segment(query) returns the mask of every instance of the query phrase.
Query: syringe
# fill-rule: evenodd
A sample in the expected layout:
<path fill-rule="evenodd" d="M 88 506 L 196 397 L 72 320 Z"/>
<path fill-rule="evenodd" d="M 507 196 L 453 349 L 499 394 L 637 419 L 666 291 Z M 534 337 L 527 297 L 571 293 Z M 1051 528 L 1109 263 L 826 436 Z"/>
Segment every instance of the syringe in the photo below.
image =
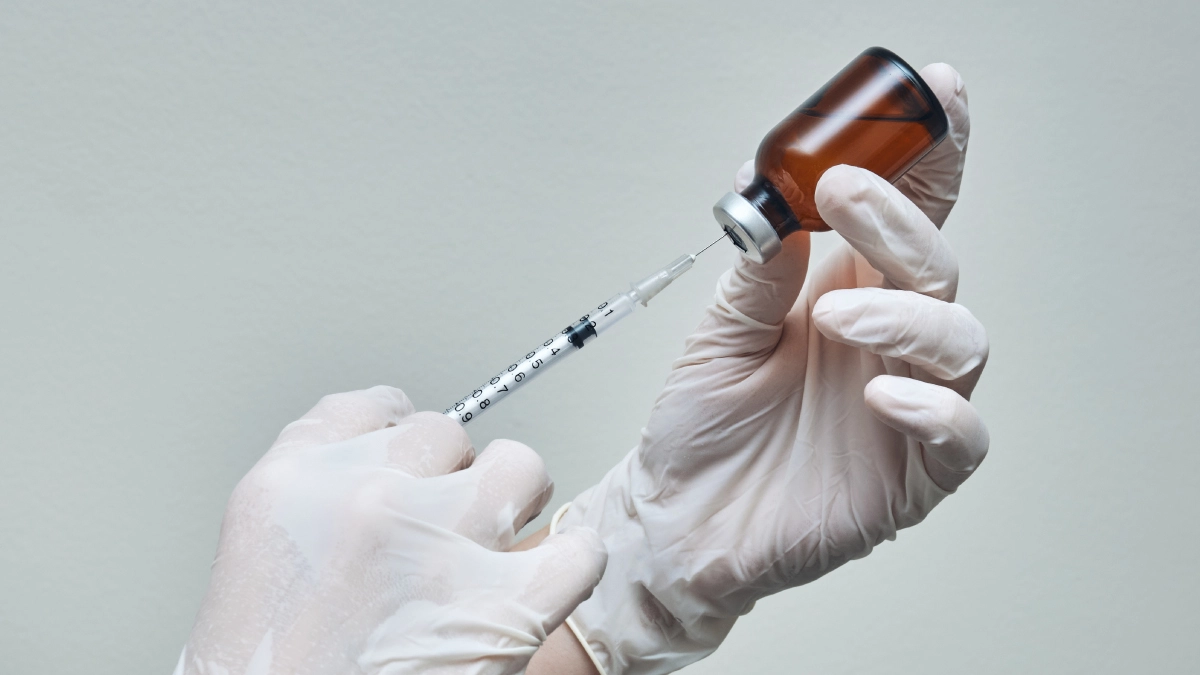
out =
<path fill-rule="evenodd" d="M 533 378 L 570 354 L 582 349 L 586 343 L 608 329 L 633 312 L 637 303 L 644 305 L 692 266 L 697 256 L 709 247 L 696 254 L 687 254 L 642 280 L 632 284 L 630 290 L 615 295 L 539 346 L 458 401 L 445 411 L 446 415 L 465 425 L 520 388 L 527 385 Z"/>

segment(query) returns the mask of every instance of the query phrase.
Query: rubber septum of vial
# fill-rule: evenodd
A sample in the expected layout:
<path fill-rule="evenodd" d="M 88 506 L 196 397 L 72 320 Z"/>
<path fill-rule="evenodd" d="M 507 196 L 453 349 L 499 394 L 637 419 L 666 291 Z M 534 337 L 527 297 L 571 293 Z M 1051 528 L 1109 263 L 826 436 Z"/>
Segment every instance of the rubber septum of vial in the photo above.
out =
<path fill-rule="evenodd" d="M 766 135 L 757 150 L 754 180 L 739 193 L 727 193 L 714 208 L 714 214 L 735 245 L 757 262 L 764 262 L 780 251 L 782 238 L 799 231 L 824 231 L 830 229 L 817 212 L 813 197 L 818 180 L 827 169 L 840 164 L 862 167 L 893 183 L 946 137 L 949 124 L 936 95 L 914 69 L 891 51 L 875 46 L 862 53 Z"/>

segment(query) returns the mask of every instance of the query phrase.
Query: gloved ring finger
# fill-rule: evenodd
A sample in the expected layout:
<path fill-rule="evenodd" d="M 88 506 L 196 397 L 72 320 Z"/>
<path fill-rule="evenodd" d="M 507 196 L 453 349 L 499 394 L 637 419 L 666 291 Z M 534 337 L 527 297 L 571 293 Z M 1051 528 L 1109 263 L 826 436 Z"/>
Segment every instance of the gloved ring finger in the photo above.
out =
<path fill-rule="evenodd" d="M 978 374 L 986 363 L 989 351 L 988 337 L 982 324 L 963 306 L 938 300 L 915 292 L 872 288 L 832 290 L 817 300 L 812 311 L 813 322 L 823 335 L 834 341 L 860 348 L 881 356 L 893 357 L 923 368 L 936 377 L 951 381 Z"/>
<path fill-rule="evenodd" d="M 960 395 L 948 388 L 908 378 L 880 375 L 869 382 L 864 391 L 865 401 L 874 414 L 887 425 L 921 443 L 926 472 L 936 485 L 946 491 L 953 491 L 973 473 L 986 455 L 990 441 L 987 429 L 974 407 Z"/>

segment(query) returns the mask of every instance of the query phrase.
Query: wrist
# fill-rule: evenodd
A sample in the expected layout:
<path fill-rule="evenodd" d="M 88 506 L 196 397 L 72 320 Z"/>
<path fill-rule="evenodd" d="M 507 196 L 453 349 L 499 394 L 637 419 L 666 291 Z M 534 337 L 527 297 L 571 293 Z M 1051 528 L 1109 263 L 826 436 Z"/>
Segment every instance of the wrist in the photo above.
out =
<path fill-rule="evenodd" d="M 526 669 L 526 675 L 601 675 L 579 641 L 564 624 L 552 632 L 534 655 Z"/>

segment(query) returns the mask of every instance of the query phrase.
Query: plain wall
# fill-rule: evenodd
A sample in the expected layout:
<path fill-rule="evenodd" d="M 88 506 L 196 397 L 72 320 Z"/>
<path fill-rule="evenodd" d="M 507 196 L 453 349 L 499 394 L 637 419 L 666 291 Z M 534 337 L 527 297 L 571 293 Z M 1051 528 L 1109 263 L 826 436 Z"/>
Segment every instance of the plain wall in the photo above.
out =
<path fill-rule="evenodd" d="M 716 236 L 710 209 L 766 130 L 867 45 L 886 45 L 917 66 L 944 60 L 960 70 L 970 91 L 973 131 L 961 201 L 945 227 L 962 265 L 960 298 L 989 328 L 992 358 L 974 399 L 992 431 L 992 452 L 976 476 L 918 527 L 819 582 L 763 601 L 695 673 L 1063 673 L 1194 672 L 1200 651 L 1197 521 L 1200 234 L 1197 229 L 1200 2 L 719 2 L 567 3 L 0 2 L 0 539 L 0 672 L 18 674 L 169 672 L 203 595 L 225 499 L 281 428 L 325 394 L 386 383 L 403 387 L 421 409 L 442 409 L 490 373 L 629 281 Z M 500 436 L 519 439 L 542 453 L 557 484 L 555 508 L 592 483 L 634 444 L 668 370 L 734 251 L 717 247 L 647 311 L 470 427 L 477 448 Z M 814 236 L 818 256 L 836 235 Z"/>

